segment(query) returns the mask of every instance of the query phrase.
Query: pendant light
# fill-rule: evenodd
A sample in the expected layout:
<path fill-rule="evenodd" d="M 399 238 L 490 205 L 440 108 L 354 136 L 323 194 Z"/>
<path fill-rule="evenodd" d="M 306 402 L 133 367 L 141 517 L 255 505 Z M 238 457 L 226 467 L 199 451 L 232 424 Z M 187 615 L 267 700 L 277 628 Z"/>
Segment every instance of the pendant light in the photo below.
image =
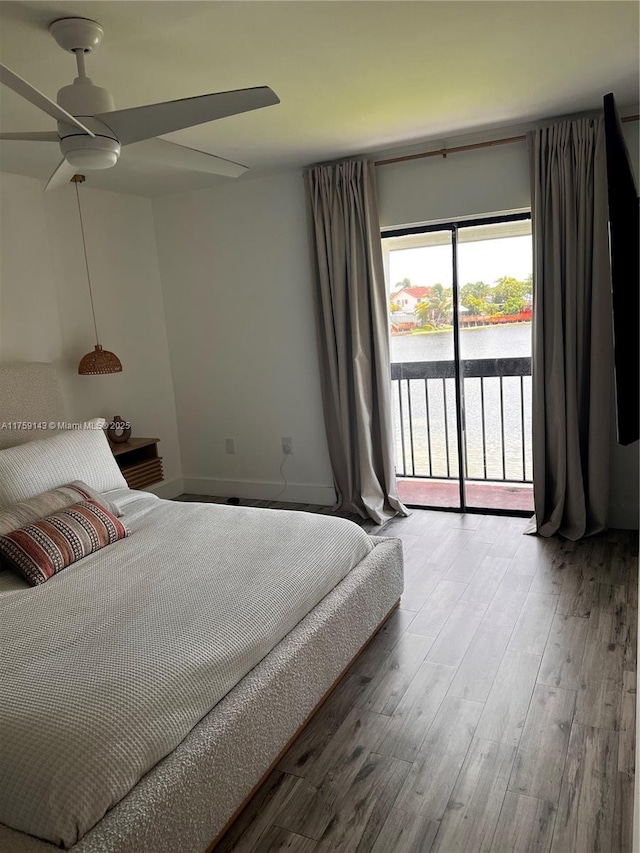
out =
<path fill-rule="evenodd" d="M 84 228 L 80 203 L 78 185 L 85 181 L 85 176 L 77 174 L 72 178 L 75 188 L 82 239 L 85 263 L 96 341 L 95 350 L 83 356 L 78 367 L 78 374 L 83 375 L 91 375 L 110 374 L 122 372 L 122 365 L 118 357 L 112 352 L 103 349 L 99 342 L 95 312 L 87 254 Z"/>

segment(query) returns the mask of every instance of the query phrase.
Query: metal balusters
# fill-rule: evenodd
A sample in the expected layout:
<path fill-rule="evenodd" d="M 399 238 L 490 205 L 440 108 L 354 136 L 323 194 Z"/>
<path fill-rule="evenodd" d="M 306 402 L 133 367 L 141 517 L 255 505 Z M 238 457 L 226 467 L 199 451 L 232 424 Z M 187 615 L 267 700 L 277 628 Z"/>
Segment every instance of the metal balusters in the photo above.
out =
<path fill-rule="evenodd" d="M 446 382 L 446 378 L 443 377 L 442 381 L 443 389 L 444 424 L 444 432 L 446 455 L 446 464 L 447 478 L 451 479 L 450 468 L 449 438 L 448 425 L 447 400 Z"/>
<path fill-rule="evenodd" d="M 530 375 L 530 359 L 525 358 L 465 360 L 462 364 L 463 378 L 480 378 L 476 396 L 469 387 L 467 423 L 463 444 L 463 453 L 472 453 L 472 464 L 476 465 L 478 476 L 467 476 L 468 481 L 483 482 L 530 483 L 530 437 L 526 427 L 525 377 Z M 397 383 L 398 407 L 395 417 L 398 460 L 398 476 L 425 479 L 456 479 L 460 460 L 455 466 L 451 446 L 452 438 L 457 448 L 456 434 L 450 435 L 451 412 L 447 411 L 451 396 L 446 379 L 454 379 L 453 361 L 392 363 L 392 382 Z M 442 414 L 435 399 L 431 378 L 442 382 Z M 493 395 L 484 381 L 490 378 L 498 379 L 495 410 L 491 404 Z M 473 455 L 474 442 L 468 440 L 477 435 L 478 457 L 481 447 L 482 467 Z M 411 386 L 410 380 L 420 380 L 424 382 L 424 399 L 419 391 L 421 386 Z M 520 380 L 516 384 L 504 383 L 504 378 L 511 376 Z M 507 467 L 512 468 L 515 460 L 516 470 L 510 476 Z M 497 436 L 498 429 L 500 449 L 491 437 Z"/>
<path fill-rule="evenodd" d="M 427 443 L 429 468 L 429 477 L 433 477 L 432 451 L 431 442 L 431 429 L 430 420 L 429 401 L 428 378 L 424 378 L 425 396 L 426 418 Z"/>
<path fill-rule="evenodd" d="M 485 416 L 484 393 L 484 377 L 480 376 L 480 396 L 481 404 L 482 450 L 483 461 L 484 479 L 487 480 L 487 468 L 486 445 L 486 433 Z"/>
<path fill-rule="evenodd" d="M 407 477 L 406 462 L 405 440 L 404 421 L 402 391 L 402 386 L 400 381 L 398 384 L 399 407 L 400 421 L 400 431 L 402 454 L 402 475 Z"/>
<path fill-rule="evenodd" d="M 525 424 L 524 401 L 524 377 L 520 375 L 520 400 L 521 422 L 521 435 L 522 457 L 522 482 L 526 482 L 526 463 L 525 440 Z"/>
<path fill-rule="evenodd" d="M 505 440 L 504 417 L 504 408 L 503 385 L 503 377 L 499 376 L 500 400 L 500 409 L 501 431 L 501 446 L 502 464 L 503 480 L 506 480 L 506 457 Z"/>
<path fill-rule="evenodd" d="M 411 393 L 410 380 L 406 379 L 408 411 L 409 417 L 409 434 L 411 454 L 412 477 L 416 477 L 415 460 L 413 426 L 413 420 L 411 400 Z"/>

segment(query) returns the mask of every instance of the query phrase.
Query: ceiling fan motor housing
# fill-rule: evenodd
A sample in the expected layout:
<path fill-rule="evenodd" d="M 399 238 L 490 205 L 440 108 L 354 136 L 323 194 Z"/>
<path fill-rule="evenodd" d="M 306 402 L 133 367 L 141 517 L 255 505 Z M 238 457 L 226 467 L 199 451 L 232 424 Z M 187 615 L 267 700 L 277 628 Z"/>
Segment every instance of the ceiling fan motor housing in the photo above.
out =
<path fill-rule="evenodd" d="M 106 124 L 92 116 L 114 110 L 115 106 L 111 95 L 106 89 L 94 85 L 88 77 L 78 78 L 71 84 L 60 89 L 56 100 L 61 107 L 84 123 L 95 135 L 93 139 L 69 124 L 58 122 L 58 129 L 62 154 L 71 165 L 78 169 L 97 170 L 110 168 L 117 163 L 121 149 L 118 139 Z"/>

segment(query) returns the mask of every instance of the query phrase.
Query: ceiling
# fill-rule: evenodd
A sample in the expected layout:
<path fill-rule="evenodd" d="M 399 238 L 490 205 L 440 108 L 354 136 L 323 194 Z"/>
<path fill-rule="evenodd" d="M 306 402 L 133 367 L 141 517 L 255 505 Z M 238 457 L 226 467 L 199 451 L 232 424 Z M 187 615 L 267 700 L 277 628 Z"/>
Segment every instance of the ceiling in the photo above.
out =
<path fill-rule="evenodd" d="M 620 109 L 637 107 L 639 82 L 638 4 L 634 2 L 525 2 L 364 0 L 308 2 L 261 2 L 168 0 L 53 2 L 0 2 L 0 60 L 51 97 L 75 76 L 75 60 L 56 45 L 46 28 L 53 20 L 70 15 L 97 19 L 106 30 L 101 47 L 87 59 L 89 77 L 112 92 L 117 108 L 251 86 L 270 85 L 282 100 L 279 105 L 171 134 L 166 138 L 251 166 L 251 172 L 236 180 L 361 153 L 393 149 L 467 134 L 481 128 L 518 124 L 598 108 L 603 94 L 613 90 Z M 88 185 L 149 196 L 213 186 L 231 179 L 148 165 L 130 146 L 115 168 L 88 176 Z M 0 142 L 0 169 L 46 179 L 60 159 L 56 144 Z M 55 122 L 3 86 L 0 92 L 0 128 L 4 131 L 53 130 Z"/>

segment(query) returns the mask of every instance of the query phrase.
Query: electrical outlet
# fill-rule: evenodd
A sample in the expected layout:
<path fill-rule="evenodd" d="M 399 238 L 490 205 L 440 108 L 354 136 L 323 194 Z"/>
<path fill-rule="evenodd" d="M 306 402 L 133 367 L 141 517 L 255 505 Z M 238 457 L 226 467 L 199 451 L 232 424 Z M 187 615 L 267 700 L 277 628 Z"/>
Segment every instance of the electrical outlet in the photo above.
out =
<path fill-rule="evenodd" d="M 236 442 L 234 438 L 226 438 L 225 441 L 226 454 L 236 454 Z"/>
<path fill-rule="evenodd" d="M 292 439 L 291 437 L 282 437 L 282 452 L 286 455 L 293 454 Z"/>

